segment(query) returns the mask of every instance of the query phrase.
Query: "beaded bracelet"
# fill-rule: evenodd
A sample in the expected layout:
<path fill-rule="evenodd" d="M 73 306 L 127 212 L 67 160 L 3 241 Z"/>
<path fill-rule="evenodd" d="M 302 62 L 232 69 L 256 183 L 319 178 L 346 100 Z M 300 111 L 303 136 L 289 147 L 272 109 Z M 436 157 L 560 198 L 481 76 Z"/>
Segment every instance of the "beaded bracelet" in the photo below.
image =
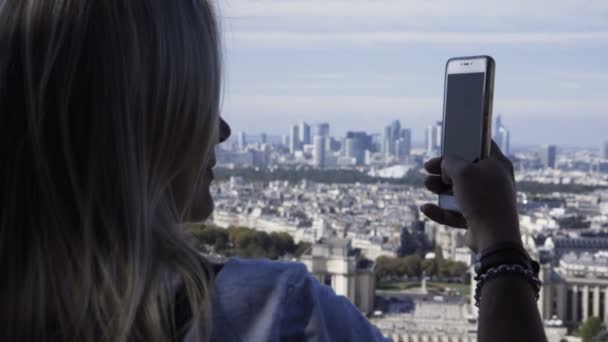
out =
<path fill-rule="evenodd" d="M 478 275 L 474 278 L 477 282 L 475 293 L 475 306 L 479 308 L 481 299 L 481 292 L 483 285 L 492 279 L 504 274 L 515 274 L 524 276 L 533 288 L 535 292 L 535 297 L 537 301 L 539 298 L 539 294 L 542 283 L 538 277 L 529 269 L 517 264 L 513 265 L 506 265 L 504 264 L 497 267 L 488 269 L 485 273 Z"/>

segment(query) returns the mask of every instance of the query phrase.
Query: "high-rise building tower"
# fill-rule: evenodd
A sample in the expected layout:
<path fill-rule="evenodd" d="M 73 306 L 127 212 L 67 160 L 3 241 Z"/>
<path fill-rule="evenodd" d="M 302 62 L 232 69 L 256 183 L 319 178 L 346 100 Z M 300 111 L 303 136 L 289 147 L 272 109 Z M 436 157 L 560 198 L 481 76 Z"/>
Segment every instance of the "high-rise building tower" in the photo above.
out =
<path fill-rule="evenodd" d="M 400 133 L 400 137 L 394 142 L 395 155 L 394 153 L 395 159 L 399 162 L 403 162 L 407 160 L 410 154 L 411 150 L 411 131 L 408 129 L 402 129 Z"/>
<path fill-rule="evenodd" d="M 325 167 L 326 163 L 326 141 L 328 138 L 318 135 L 314 137 L 313 142 L 314 147 L 313 160 L 314 165 L 321 168 Z"/>
<path fill-rule="evenodd" d="M 409 129 L 404 128 L 401 132 L 401 137 L 404 141 L 404 146 L 403 155 L 408 158 L 411 152 L 411 140 L 412 142 L 411 134 L 411 130 Z"/>
<path fill-rule="evenodd" d="M 542 165 L 547 168 L 555 168 L 556 164 L 557 149 L 555 145 L 545 145 L 542 149 L 540 157 Z"/>
<path fill-rule="evenodd" d="M 399 121 L 397 120 L 396 120 L 391 123 L 391 134 L 390 139 L 393 141 L 397 140 L 399 138 L 401 131 L 401 125 Z"/>
<path fill-rule="evenodd" d="M 407 147 L 408 149 L 408 147 L 404 138 L 400 138 L 395 141 L 395 157 L 398 162 L 402 162 L 407 160 L 408 154 Z"/>
<path fill-rule="evenodd" d="M 240 131 L 238 137 L 238 146 L 239 150 L 244 150 L 247 146 L 247 142 L 246 133 L 242 131 Z"/>
<path fill-rule="evenodd" d="M 299 127 L 298 125 L 294 125 L 291 127 L 290 138 L 289 142 L 290 153 L 293 154 L 297 151 L 301 150 Z"/>
<path fill-rule="evenodd" d="M 288 148 L 290 147 L 290 136 L 288 135 L 282 135 L 282 139 L 281 141 L 283 145 L 284 146 Z"/>
<path fill-rule="evenodd" d="M 441 148 L 442 132 L 442 122 L 438 121 L 435 125 L 427 126 L 425 133 L 425 140 L 426 150 L 427 154 L 435 154 L 439 152 Z"/>
<path fill-rule="evenodd" d="M 510 153 L 510 132 L 502 123 L 502 119 L 501 115 L 498 115 L 495 121 L 494 140 L 503 153 L 503 154 L 508 156 Z"/>
<path fill-rule="evenodd" d="M 306 123 L 302 121 L 300 124 L 299 131 L 300 136 L 299 137 L 300 143 L 303 145 L 307 145 L 311 143 L 311 133 L 310 126 Z"/>
<path fill-rule="evenodd" d="M 312 127 L 312 135 L 314 136 L 318 136 L 329 137 L 330 135 L 330 127 L 328 123 L 318 123 Z"/>
<path fill-rule="evenodd" d="M 392 156 L 396 156 L 395 148 L 395 144 L 398 139 L 402 138 L 403 130 L 401 129 L 401 125 L 400 121 L 396 120 L 389 125 L 385 127 L 384 132 L 384 136 L 382 142 L 382 151 L 388 161 Z"/>
<path fill-rule="evenodd" d="M 372 137 L 364 132 L 347 132 L 344 149 L 345 155 L 347 157 L 356 159 L 356 165 L 363 165 L 365 161 L 365 151 L 371 149 L 372 141 Z"/>
<path fill-rule="evenodd" d="M 260 136 L 260 141 L 262 144 L 266 144 L 267 142 L 267 134 L 265 133 L 261 133 Z"/>
<path fill-rule="evenodd" d="M 603 142 L 601 149 L 601 153 L 600 157 L 603 159 L 608 160 L 608 140 Z"/>

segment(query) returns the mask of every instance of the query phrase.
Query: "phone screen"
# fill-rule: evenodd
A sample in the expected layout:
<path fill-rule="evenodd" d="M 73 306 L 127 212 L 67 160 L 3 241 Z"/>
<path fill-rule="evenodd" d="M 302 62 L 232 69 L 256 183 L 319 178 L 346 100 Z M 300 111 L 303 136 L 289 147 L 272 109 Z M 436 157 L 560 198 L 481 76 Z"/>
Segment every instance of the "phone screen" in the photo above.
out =
<path fill-rule="evenodd" d="M 484 138 L 484 105 L 485 72 L 472 72 L 470 73 L 448 73 L 445 101 L 445 110 L 443 128 L 442 153 L 453 155 L 474 162 L 483 158 Z M 453 191 L 450 189 L 439 196 L 439 207 L 459 212 L 461 211 L 453 195 Z"/>
<path fill-rule="evenodd" d="M 473 162 L 482 158 L 482 153 L 484 121 L 483 119 L 484 111 L 484 95 L 485 73 L 481 72 L 474 73 L 448 74 L 447 79 L 447 89 L 444 120 L 444 131 L 442 147 L 443 154 L 451 154 Z"/>

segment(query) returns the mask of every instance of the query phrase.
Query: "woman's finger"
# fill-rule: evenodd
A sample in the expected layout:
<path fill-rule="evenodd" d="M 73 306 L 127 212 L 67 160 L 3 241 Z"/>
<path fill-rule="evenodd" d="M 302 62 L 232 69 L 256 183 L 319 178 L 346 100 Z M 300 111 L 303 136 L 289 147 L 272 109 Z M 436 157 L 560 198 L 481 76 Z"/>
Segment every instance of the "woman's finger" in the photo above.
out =
<path fill-rule="evenodd" d="M 432 192 L 436 194 L 440 194 L 445 192 L 450 189 L 450 186 L 449 186 L 442 182 L 441 176 L 435 175 L 430 175 L 425 178 L 424 184 L 427 189 Z"/>
<path fill-rule="evenodd" d="M 436 222 L 440 224 L 447 225 L 456 228 L 467 228 L 467 223 L 465 218 L 461 214 L 451 211 L 443 209 L 434 204 L 426 203 L 419 208 L 427 217 Z"/>
<path fill-rule="evenodd" d="M 425 169 L 428 173 L 437 175 L 441 174 L 441 157 L 437 157 L 431 159 L 426 162 L 425 161 L 424 167 Z"/>

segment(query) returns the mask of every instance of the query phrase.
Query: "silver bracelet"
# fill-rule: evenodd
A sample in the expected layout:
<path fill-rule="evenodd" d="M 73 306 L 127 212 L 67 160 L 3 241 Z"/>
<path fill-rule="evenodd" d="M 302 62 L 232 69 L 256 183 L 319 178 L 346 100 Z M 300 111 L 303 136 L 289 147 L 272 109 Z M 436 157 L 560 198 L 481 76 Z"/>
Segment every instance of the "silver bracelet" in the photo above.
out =
<path fill-rule="evenodd" d="M 535 297 L 537 301 L 539 298 L 539 294 L 542 283 L 538 277 L 533 272 L 533 271 L 517 264 L 511 265 L 506 265 L 504 264 L 497 267 L 491 268 L 484 273 L 476 276 L 475 279 L 477 282 L 475 292 L 475 306 L 479 308 L 481 299 L 481 292 L 483 285 L 492 279 L 505 274 L 514 274 L 523 276 L 533 288 L 535 292 Z"/>

